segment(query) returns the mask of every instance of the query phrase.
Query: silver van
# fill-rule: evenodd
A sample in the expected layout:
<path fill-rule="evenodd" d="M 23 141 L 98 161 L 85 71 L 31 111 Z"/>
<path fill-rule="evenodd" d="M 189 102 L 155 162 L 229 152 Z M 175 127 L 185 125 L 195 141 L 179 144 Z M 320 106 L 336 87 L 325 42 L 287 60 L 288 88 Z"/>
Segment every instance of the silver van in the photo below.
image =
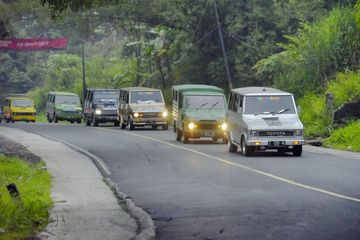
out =
<path fill-rule="evenodd" d="M 150 126 L 154 129 L 156 129 L 160 126 L 164 130 L 168 130 L 168 111 L 167 111 L 162 93 L 160 89 L 147 88 L 141 87 L 120 88 L 120 92 L 118 104 L 118 119 L 120 122 L 122 129 L 125 129 L 127 125 L 129 129 L 132 130 L 136 127 Z"/>
<path fill-rule="evenodd" d="M 299 118 L 293 95 L 274 88 L 262 87 L 245 87 L 231 90 L 226 117 L 226 122 L 228 125 L 228 140 L 229 152 L 237 152 L 239 147 L 243 155 L 250 156 L 257 150 L 277 149 L 278 152 L 292 152 L 294 156 L 301 156 L 302 152 L 302 145 L 304 144 L 303 131 L 303 125 Z"/>

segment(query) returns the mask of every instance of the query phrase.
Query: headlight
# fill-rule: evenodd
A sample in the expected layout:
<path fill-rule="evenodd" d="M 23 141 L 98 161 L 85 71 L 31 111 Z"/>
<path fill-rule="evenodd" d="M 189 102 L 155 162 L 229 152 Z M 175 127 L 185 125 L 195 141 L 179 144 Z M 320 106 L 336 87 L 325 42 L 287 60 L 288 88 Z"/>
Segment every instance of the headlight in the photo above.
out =
<path fill-rule="evenodd" d="M 188 128 L 191 130 L 195 128 L 195 124 L 192 122 L 188 124 Z"/>
<path fill-rule="evenodd" d="M 221 126 L 222 130 L 224 130 L 224 132 L 227 128 L 228 127 L 226 123 L 223 123 Z"/>
<path fill-rule="evenodd" d="M 162 114 L 162 118 L 163 116 L 164 118 L 168 116 L 168 113 L 167 112 L 163 112 Z"/>
<path fill-rule="evenodd" d="M 96 115 L 99 115 L 103 112 L 99 109 L 96 109 L 95 112 Z"/>
<path fill-rule="evenodd" d="M 259 132 L 254 130 L 251 130 L 250 132 L 250 136 L 254 137 L 255 136 L 259 136 Z"/>
<path fill-rule="evenodd" d="M 295 130 L 294 132 L 294 136 L 302 136 L 303 134 L 302 130 Z"/>
<path fill-rule="evenodd" d="M 132 115 L 136 118 L 137 118 L 141 115 L 140 114 L 136 112 Z"/>

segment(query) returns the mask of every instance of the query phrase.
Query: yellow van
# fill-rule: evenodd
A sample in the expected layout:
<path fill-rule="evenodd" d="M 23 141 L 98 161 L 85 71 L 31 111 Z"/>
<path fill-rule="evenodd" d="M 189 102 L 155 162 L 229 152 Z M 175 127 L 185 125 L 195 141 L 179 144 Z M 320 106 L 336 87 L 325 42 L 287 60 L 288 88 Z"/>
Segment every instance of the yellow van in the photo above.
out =
<path fill-rule="evenodd" d="M 8 97 L 5 99 L 5 103 L 3 107 L 3 117 L 4 119 L 7 123 L 12 122 L 18 121 L 35 122 L 36 120 L 36 111 L 34 103 L 32 99 L 24 97 Z"/>

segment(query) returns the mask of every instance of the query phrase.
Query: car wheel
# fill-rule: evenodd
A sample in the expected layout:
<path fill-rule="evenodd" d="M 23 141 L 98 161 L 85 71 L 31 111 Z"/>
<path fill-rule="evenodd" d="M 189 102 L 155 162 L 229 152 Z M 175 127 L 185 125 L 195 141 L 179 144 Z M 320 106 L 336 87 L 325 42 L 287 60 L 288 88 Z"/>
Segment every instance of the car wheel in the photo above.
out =
<path fill-rule="evenodd" d="M 74 124 L 74 120 L 70 120 L 70 123 L 73 124 Z"/>
<path fill-rule="evenodd" d="M 114 126 L 118 127 L 120 124 L 120 122 L 119 121 L 115 121 L 114 124 Z"/>
<path fill-rule="evenodd" d="M 49 113 L 47 116 L 48 123 L 52 123 L 53 120 L 50 118 Z"/>
<path fill-rule="evenodd" d="M 91 125 L 91 121 L 86 117 L 85 118 L 85 122 L 86 126 L 90 126 Z"/>
<path fill-rule="evenodd" d="M 178 128 L 175 129 L 176 133 L 176 141 L 181 141 L 182 133 L 182 131 Z"/>
<path fill-rule="evenodd" d="M 251 156 L 253 153 L 253 148 L 250 146 L 246 145 L 245 138 L 246 137 L 242 137 L 241 142 L 241 150 L 243 155 L 246 156 Z"/>
<path fill-rule="evenodd" d="M 58 123 L 58 120 L 55 113 L 54 112 L 53 119 L 54 123 Z"/>
<path fill-rule="evenodd" d="M 188 144 L 189 140 L 189 138 L 188 134 L 184 131 L 183 132 L 183 142 L 184 144 Z"/>
<path fill-rule="evenodd" d="M 302 154 L 302 146 L 294 146 L 293 152 L 293 156 L 300 157 Z"/>
<path fill-rule="evenodd" d="M 238 145 L 237 147 L 236 145 L 232 143 L 231 139 L 229 139 L 228 142 L 228 151 L 232 153 L 236 153 L 238 149 Z"/>
<path fill-rule="evenodd" d="M 6 123 L 10 123 L 10 119 L 8 118 L 5 119 Z"/>
<path fill-rule="evenodd" d="M 128 122 L 128 126 L 129 130 L 134 130 L 135 127 L 133 123 L 129 117 Z"/>
<path fill-rule="evenodd" d="M 156 125 L 152 125 L 152 129 L 155 130 L 157 129 L 157 126 Z"/>
<path fill-rule="evenodd" d="M 168 125 L 165 125 L 163 126 L 162 127 L 163 130 L 168 130 Z"/>
<path fill-rule="evenodd" d="M 75 121 L 79 124 L 81 124 L 81 121 L 83 120 L 79 119 Z"/>
<path fill-rule="evenodd" d="M 95 128 L 96 127 L 99 125 L 98 121 L 97 121 L 95 116 L 93 116 L 92 119 L 92 124 Z"/>

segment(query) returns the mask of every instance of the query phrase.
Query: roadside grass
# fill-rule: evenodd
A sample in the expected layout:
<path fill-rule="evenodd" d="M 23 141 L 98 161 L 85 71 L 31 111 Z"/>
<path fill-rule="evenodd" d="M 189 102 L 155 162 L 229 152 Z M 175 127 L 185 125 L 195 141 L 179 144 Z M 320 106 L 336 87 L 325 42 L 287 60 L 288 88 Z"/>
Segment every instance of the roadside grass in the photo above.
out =
<path fill-rule="evenodd" d="M 334 130 L 330 137 L 324 140 L 323 142 L 324 146 L 341 150 L 343 150 L 360 151 L 360 121 L 354 121 L 345 127 Z"/>
<path fill-rule="evenodd" d="M 0 155 L 0 239 L 5 239 L 9 240 L 18 239 L 23 239 L 34 235 L 46 227 L 47 223 L 48 223 L 49 211 L 52 205 L 51 195 L 51 181 L 49 173 L 46 171 L 44 163 L 33 164 L 25 162 L 17 158 Z M 13 200 L 8 193 L 6 186 L 11 183 L 15 183 L 20 193 L 20 200 Z"/>
<path fill-rule="evenodd" d="M 44 111 L 39 111 L 41 112 L 38 112 L 36 117 L 36 121 L 40 123 L 45 123 L 49 122 L 47 120 L 47 118 Z"/>

